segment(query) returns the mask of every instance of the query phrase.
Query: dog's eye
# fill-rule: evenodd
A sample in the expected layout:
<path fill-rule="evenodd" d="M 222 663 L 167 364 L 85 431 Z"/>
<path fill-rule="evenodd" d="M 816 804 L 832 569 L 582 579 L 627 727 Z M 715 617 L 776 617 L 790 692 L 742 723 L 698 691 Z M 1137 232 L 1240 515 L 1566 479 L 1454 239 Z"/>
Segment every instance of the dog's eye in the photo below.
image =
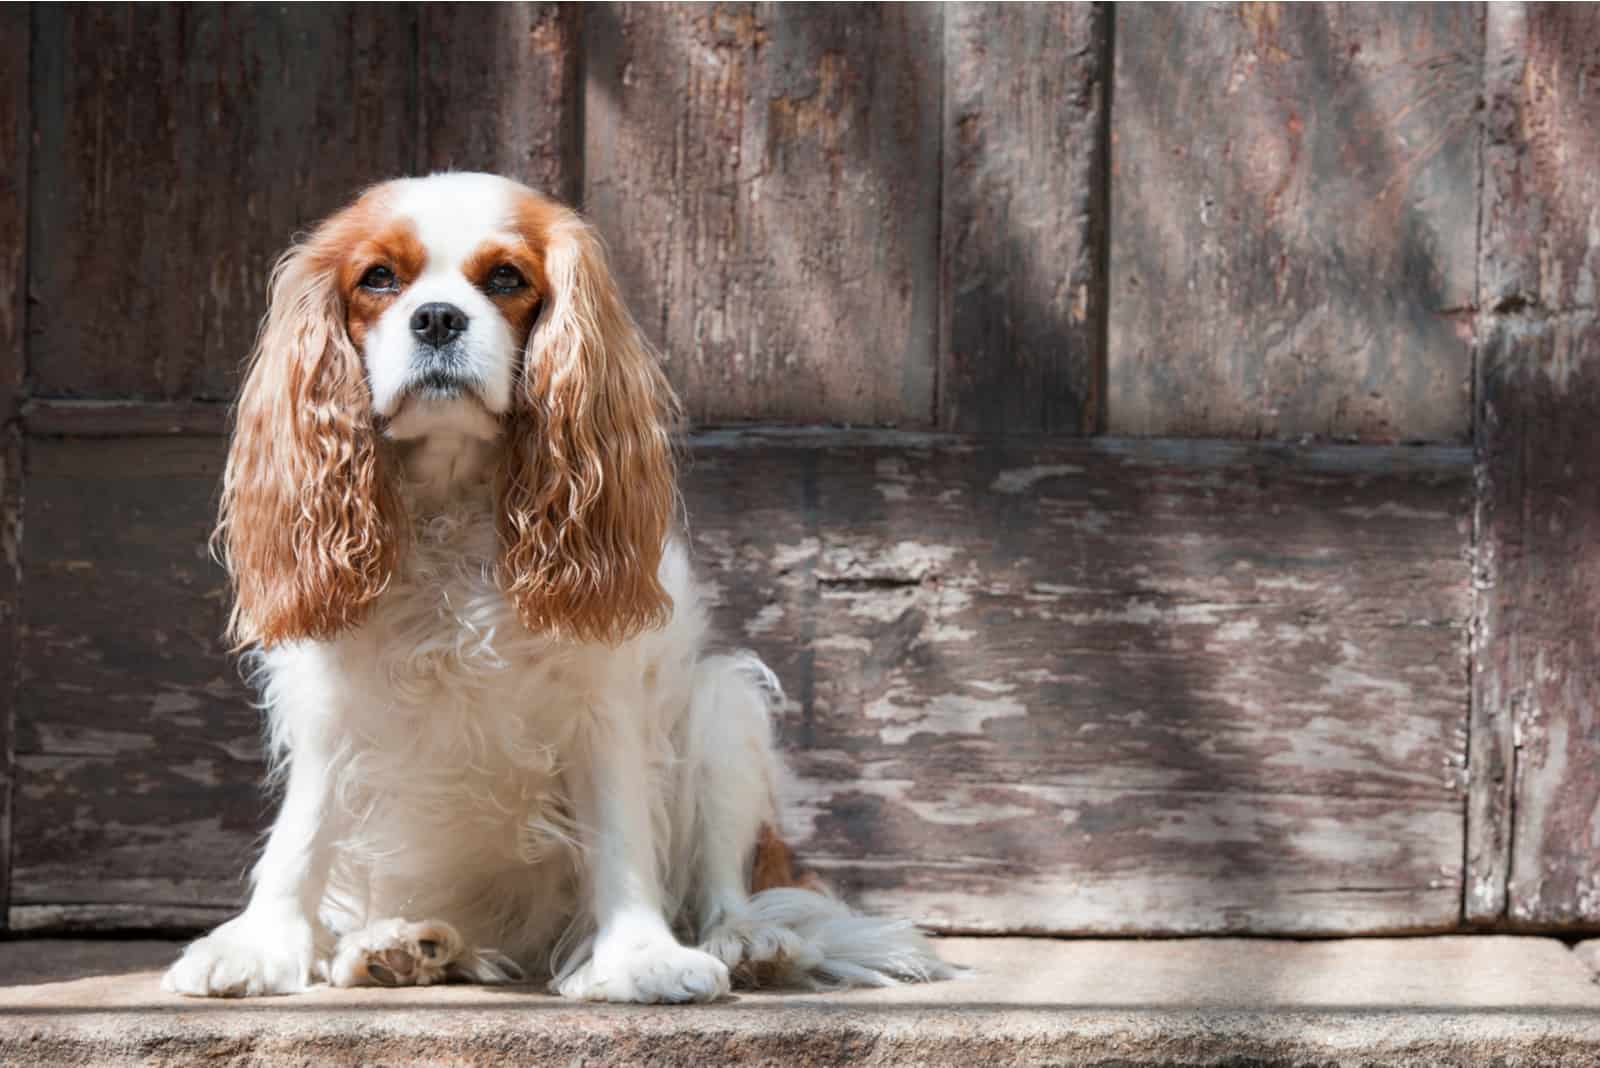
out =
<path fill-rule="evenodd" d="M 378 291 L 386 291 L 395 288 L 396 279 L 392 269 L 382 265 L 377 265 L 368 269 L 361 278 L 359 285 L 363 288 Z"/>
<path fill-rule="evenodd" d="M 526 284 L 522 275 L 513 267 L 507 264 L 502 264 L 493 269 L 488 276 L 486 284 L 490 292 L 502 294 L 512 292 L 521 288 Z"/>

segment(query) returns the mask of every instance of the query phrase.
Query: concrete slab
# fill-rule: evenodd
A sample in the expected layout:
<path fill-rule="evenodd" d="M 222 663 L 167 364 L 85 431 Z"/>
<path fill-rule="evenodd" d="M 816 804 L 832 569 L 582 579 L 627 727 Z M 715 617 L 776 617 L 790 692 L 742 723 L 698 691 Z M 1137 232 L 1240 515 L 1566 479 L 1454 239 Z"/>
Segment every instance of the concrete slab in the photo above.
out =
<path fill-rule="evenodd" d="M 1583 940 L 1572 947 L 1572 951 L 1576 957 L 1590 971 L 1591 975 L 1596 977 L 1596 981 L 1600 983 L 1600 939 Z"/>
<path fill-rule="evenodd" d="M 947 939 L 939 943 L 947 958 L 974 968 L 973 977 L 929 986 L 823 994 L 754 993 L 708 1007 L 577 1006 L 526 988 L 447 987 L 424 990 L 314 991 L 294 997 L 240 1001 L 190 1000 L 163 994 L 149 958 L 177 946 L 129 942 L 120 961 L 110 943 L 0 943 L 0 998 L 0 1064 L 178 1064 L 201 1060 L 229 1064 L 409 1064 L 714 1065 L 1008 1065 L 1592 1065 L 1600 1062 L 1600 992 L 1584 963 L 1558 941 L 1517 936 L 1297 942 L 1260 940 L 1098 941 Z M 78 974 L 85 969 L 112 973 L 58 983 L 30 979 Z"/>

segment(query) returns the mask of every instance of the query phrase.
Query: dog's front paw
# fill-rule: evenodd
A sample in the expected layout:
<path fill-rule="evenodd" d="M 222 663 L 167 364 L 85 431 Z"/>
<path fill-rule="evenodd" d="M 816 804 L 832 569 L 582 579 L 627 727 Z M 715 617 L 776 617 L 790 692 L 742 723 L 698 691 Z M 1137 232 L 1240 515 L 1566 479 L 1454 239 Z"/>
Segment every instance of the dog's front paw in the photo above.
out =
<path fill-rule="evenodd" d="M 297 915 L 253 915 L 247 912 L 221 925 L 210 934 L 190 944 L 164 975 L 162 986 L 166 991 L 189 996 L 238 997 L 295 993 L 304 990 L 312 980 L 315 951 L 314 929 L 310 922 Z"/>
<path fill-rule="evenodd" d="M 396 918 L 377 922 L 362 929 L 342 936 L 328 972 L 331 985 L 341 987 L 368 986 L 425 986 L 448 981 L 473 981 L 488 984 L 518 982 L 524 977 L 520 966 L 495 950 L 471 950 L 453 926 L 440 920 L 418 923 Z"/>
<path fill-rule="evenodd" d="M 555 984 L 556 991 L 566 997 L 583 1000 L 640 1003 L 673 1003 L 714 1001 L 728 994 L 730 984 L 728 968 L 723 962 L 704 952 L 669 941 L 658 941 L 637 947 L 625 953 L 596 953 L 588 962 Z"/>

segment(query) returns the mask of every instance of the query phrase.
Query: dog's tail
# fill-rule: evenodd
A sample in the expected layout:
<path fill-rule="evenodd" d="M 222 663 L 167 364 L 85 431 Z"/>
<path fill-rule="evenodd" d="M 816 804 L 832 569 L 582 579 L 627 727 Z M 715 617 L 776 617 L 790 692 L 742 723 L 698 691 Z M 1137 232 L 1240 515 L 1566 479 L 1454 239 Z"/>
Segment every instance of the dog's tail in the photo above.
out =
<path fill-rule="evenodd" d="M 762 827 L 751 877 L 752 893 L 739 920 L 724 929 L 724 936 L 743 944 L 708 947 L 726 960 L 741 960 L 733 969 L 734 982 L 744 987 L 793 986 L 820 988 L 855 986 L 890 986 L 905 982 L 923 982 L 956 977 L 962 972 L 940 959 L 929 939 L 909 920 L 887 919 L 860 914 L 835 897 L 815 875 L 797 871 L 791 850 L 769 826 Z"/>
<path fill-rule="evenodd" d="M 796 887 L 776 887 L 753 895 L 748 906 L 757 924 L 794 933 L 794 944 L 773 958 L 768 968 L 757 962 L 751 970 L 737 969 L 736 979 L 754 985 L 800 985 L 818 987 L 859 986 L 891 986 L 903 982 L 923 982 L 956 977 L 959 971 L 940 959 L 927 938 L 908 920 L 878 918 L 857 913 L 834 897 L 818 890 Z"/>

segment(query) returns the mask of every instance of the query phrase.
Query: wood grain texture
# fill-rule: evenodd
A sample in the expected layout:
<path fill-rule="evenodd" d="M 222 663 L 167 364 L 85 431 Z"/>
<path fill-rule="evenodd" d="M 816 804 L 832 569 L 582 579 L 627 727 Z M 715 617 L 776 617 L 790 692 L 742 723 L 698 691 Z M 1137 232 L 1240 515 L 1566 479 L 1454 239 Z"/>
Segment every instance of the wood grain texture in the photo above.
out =
<path fill-rule="evenodd" d="M 941 251 L 941 359 L 938 383 L 940 426 L 958 431 L 1092 433 L 1099 428 L 1103 396 L 1107 147 L 1104 136 L 1110 13 L 1101 5 L 959 3 L 946 6 Z"/>
<path fill-rule="evenodd" d="M 29 106 L 30 12 L 28 6 L 14 5 L 0 9 L 0 250 L 0 426 L 11 422 L 25 371 L 26 269 L 28 178 L 31 118 Z"/>
<path fill-rule="evenodd" d="M 371 182 L 410 171 L 412 159 L 414 14 L 363 5 L 212 5 L 150 8 L 40 6 L 36 9 L 33 243 L 52 252 L 32 259 L 31 376 L 41 395 L 228 398 L 262 312 L 268 271 L 291 237 Z"/>
<path fill-rule="evenodd" d="M 185 906 L 229 903 L 239 895 L 256 834 L 265 827 L 270 805 L 261 791 L 260 722 L 220 637 L 225 613 L 221 573 L 206 548 L 222 460 L 221 438 L 51 442 L 34 439 L 25 536 L 27 615 L 19 696 L 18 834 L 25 872 L 15 882 L 17 904 L 81 905 L 86 903 Z"/>
<path fill-rule="evenodd" d="M 29 399 L 21 408 L 21 421 L 27 435 L 35 437 L 130 437 L 194 435 L 214 438 L 228 433 L 231 405 L 217 402 L 154 402 L 47 399 Z"/>
<path fill-rule="evenodd" d="M 1600 104 L 1600 10 L 1591 5 L 1505 3 L 1487 5 L 1486 133 L 1484 145 L 1481 280 L 1483 305 L 1487 311 L 1508 313 L 1597 307 L 1596 279 L 1600 274 L 1600 224 L 1593 213 L 1600 200 L 1600 139 L 1594 135 L 1595 113 Z"/>
<path fill-rule="evenodd" d="M 938 262 L 941 10 L 921 5 L 884 6 L 689 4 L 597 6 L 586 10 L 585 205 L 607 239 L 630 306 L 650 337 L 664 350 L 669 374 L 697 422 L 758 421 L 928 425 L 933 417 L 938 308 Z"/>
<path fill-rule="evenodd" d="M 996 446 L 936 434 L 801 432 L 700 434 L 692 445 L 686 488 L 699 564 L 711 586 L 723 639 L 766 656 L 789 689 L 780 729 L 796 771 L 786 797 L 788 831 L 802 858 L 871 908 L 908 912 L 947 930 L 1343 932 L 1451 927 L 1460 913 L 1470 457 L 1464 449 L 1369 449 L 1018 439 Z M 222 444 L 193 437 L 134 440 L 39 440 L 30 500 L 28 670 L 23 685 L 16 905 L 187 908 L 234 903 L 265 807 L 257 794 L 258 726 L 215 639 L 223 603 L 218 574 L 203 556 Z"/>
<path fill-rule="evenodd" d="M 1600 333 L 1595 290 L 1600 248 L 1594 205 L 1600 201 L 1600 152 L 1591 133 L 1600 95 L 1600 17 L 1588 6 L 1505 4 L 1488 6 L 1486 128 L 1482 209 L 1481 328 L 1478 435 L 1482 474 L 1478 514 L 1478 603 L 1474 653 L 1467 917 L 1534 926 L 1592 924 L 1600 920 L 1600 867 L 1593 844 L 1600 836 L 1600 771 L 1594 759 L 1594 739 L 1600 732 L 1600 637 L 1593 608 L 1600 600 L 1594 548 L 1600 541 Z"/>
<path fill-rule="evenodd" d="M 1600 870 L 1592 843 L 1600 836 L 1600 770 L 1593 756 L 1600 726 L 1600 642 L 1594 606 L 1600 603 L 1600 570 L 1594 558 L 1600 537 L 1600 318 L 1581 311 L 1537 321 L 1501 317 L 1490 325 L 1482 350 L 1480 440 L 1484 476 L 1478 527 L 1479 603 L 1474 665 L 1473 830 L 1469 855 L 1469 917 L 1487 920 L 1501 904 L 1512 922 L 1534 925 L 1600 922 Z"/>
<path fill-rule="evenodd" d="M 580 7 L 574 4 L 520 2 L 489 5 L 425 5 L 418 10 L 418 131 L 419 171 L 447 169 L 487 171 L 511 177 L 573 205 L 582 193 L 579 118 Z"/>
<path fill-rule="evenodd" d="M 1469 431 L 1476 255 L 1479 101 L 1484 46 L 1479 5 L 1251 5 L 1132 5 L 1116 7 L 1108 417 L 1111 433 L 1243 437 L 1324 436 L 1372 441 L 1464 441 Z"/>
<path fill-rule="evenodd" d="M 5 929 L 10 881 L 14 773 L 13 744 L 18 657 L 16 637 L 19 623 L 20 559 L 19 547 L 24 450 L 15 415 L 27 365 L 25 345 L 27 301 L 26 264 L 30 127 L 29 92 L 30 8 L 22 4 L 0 8 L 0 162 L 0 248 L 0 929 Z"/>

